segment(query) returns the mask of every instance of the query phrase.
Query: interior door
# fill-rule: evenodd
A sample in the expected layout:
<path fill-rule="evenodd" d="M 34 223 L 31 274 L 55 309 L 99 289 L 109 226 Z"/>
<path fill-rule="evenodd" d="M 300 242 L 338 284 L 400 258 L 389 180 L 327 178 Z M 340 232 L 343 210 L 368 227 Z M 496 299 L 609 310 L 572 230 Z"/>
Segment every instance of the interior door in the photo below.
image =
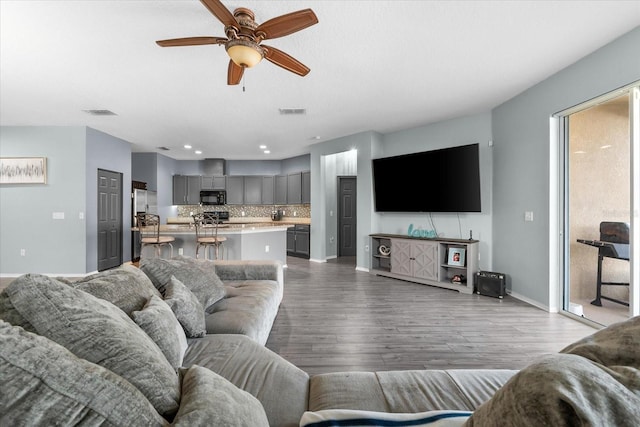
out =
<path fill-rule="evenodd" d="M 116 267 L 122 264 L 122 228 L 123 224 L 122 211 L 122 202 L 123 198 L 122 189 L 122 175 L 121 173 L 98 169 L 98 256 L 98 271 L 102 271 L 107 269 Z"/>
<path fill-rule="evenodd" d="M 355 256 L 357 247 L 356 243 L 357 219 L 357 203 L 356 186 L 357 182 L 356 177 L 339 177 L 339 184 L 338 195 L 339 199 L 338 208 L 338 239 L 338 256 Z"/>

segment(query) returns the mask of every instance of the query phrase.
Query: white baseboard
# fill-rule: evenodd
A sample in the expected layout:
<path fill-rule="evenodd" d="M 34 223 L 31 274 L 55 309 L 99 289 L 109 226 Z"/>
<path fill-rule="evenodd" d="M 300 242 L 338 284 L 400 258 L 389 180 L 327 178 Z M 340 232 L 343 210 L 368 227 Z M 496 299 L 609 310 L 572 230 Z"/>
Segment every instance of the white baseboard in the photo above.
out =
<path fill-rule="evenodd" d="M 330 255 L 332 256 L 327 256 L 326 258 L 327 260 L 332 259 L 337 259 L 337 255 Z"/>
<path fill-rule="evenodd" d="M 327 261 L 326 259 L 324 260 L 310 258 L 309 260 L 310 262 L 321 263 L 326 263 Z"/>
<path fill-rule="evenodd" d="M 356 266 L 355 270 L 358 271 L 366 272 L 368 273 L 370 271 L 369 268 Z"/>
<path fill-rule="evenodd" d="M 517 299 L 526 303 L 534 306 L 542 310 L 552 313 L 558 313 L 558 309 L 556 308 L 551 308 L 536 301 L 524 296 L 517 293 L 510 292 L 509 295 Z"/>

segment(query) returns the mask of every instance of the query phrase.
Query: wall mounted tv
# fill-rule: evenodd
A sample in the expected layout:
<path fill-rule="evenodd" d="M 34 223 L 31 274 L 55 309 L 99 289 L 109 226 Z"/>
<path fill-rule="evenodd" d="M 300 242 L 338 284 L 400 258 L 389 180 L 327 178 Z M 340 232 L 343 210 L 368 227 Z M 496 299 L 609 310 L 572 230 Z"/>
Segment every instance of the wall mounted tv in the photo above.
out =
<path fill-rule="evenodd" d="M 375 211 L 380 212 L 481 212 L 481 200 L 478 144 L 467 145 L 372 160 Z"/>

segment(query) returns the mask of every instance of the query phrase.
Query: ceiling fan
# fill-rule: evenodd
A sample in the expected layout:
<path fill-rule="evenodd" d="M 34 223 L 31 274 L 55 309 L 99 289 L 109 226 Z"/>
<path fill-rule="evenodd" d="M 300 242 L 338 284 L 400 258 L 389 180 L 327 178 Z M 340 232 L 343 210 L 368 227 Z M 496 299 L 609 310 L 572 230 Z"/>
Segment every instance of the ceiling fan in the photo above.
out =
<path fill-rule="evenodd" d="M 286 36 L 318 23 L 318 19 L 311 9 L 306 9 L 286 14 L 269 20 L 259 25 L 255 21 L 255 14 L 247 8 L 238 8 L 232 13 L 218 0 L 200 0 L 211 13 L 224 24 L 225 37 L 190 37 L 155 41 L 160 47 L 172 47 L 214 44 L 223 45 L 231 59 L 228 66 L 227 85 L 235 85 L 239 83 L 243 75 L 245 68 L 253 67 L 264 58 L 273 63 L 293 73 L 304 76 L 310 72 L 309 68 L 291 56 L 273 47 L 261 44 L 261 41 Z"/>

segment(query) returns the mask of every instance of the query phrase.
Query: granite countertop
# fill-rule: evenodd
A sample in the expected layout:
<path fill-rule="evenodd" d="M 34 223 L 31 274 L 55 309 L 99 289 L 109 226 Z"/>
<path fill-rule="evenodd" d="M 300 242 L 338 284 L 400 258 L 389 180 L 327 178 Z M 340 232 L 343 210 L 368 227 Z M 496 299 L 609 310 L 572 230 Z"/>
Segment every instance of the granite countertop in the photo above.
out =
<path fill-rule="evenodd" d="M 262 224 L 278 226 L 301 224 L 311 225 L 311 218 L 287 217 L 279 221 L 274 221 L 269 217 L 233 217 L 222 225 L 230 225 L 228 226 L 245 224 L 258 225 L 262 225 Z M 193 223 L 193 219 L 189 217 L 171 217 L 167 218 L 167 225 L 187 225 Z"/>

